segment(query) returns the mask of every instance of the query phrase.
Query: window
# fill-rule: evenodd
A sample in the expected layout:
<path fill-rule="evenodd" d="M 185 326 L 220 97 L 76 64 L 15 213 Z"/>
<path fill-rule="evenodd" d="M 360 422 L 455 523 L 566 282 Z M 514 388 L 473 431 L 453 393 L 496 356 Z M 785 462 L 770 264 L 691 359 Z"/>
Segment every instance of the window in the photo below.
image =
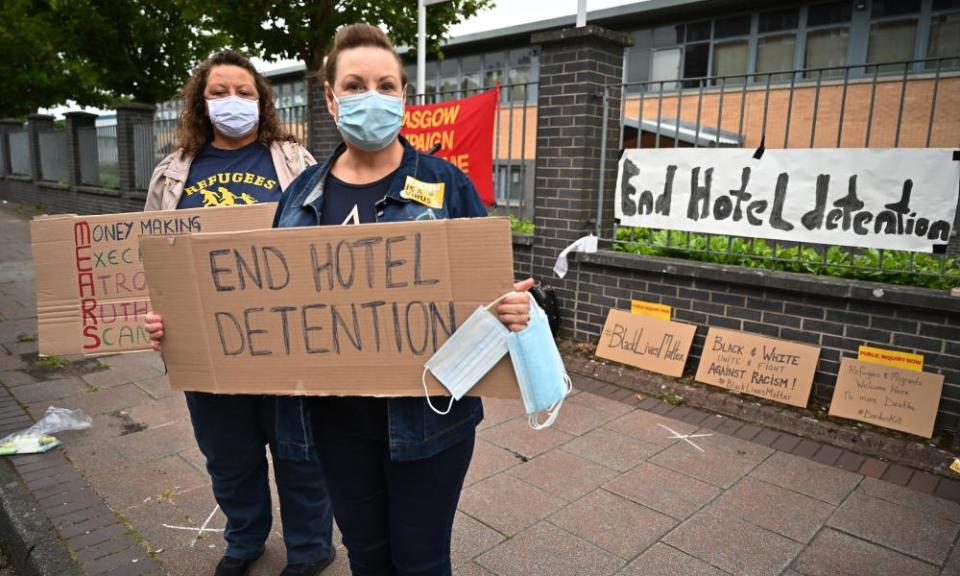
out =
<path fill-rule="evenodd" d="M 917 20 L 878 21 L 872 24 L 870 30 L 867 64 L 913 60 L 916 40 Z M 904 70 L 904 64 L 893 64 L 879 67 L 879 72 L 896 72 Z M 873 72 L 872 67 L 868 71 Z"/>
<path fill-rule="evenodd" d="M 799 13 L 797 9 L 789 9 L 772 12 L 767 12 L 759 14 L 759 32 L 761 33 L 788 30 L 797 28 L 799 20 Z"/>
<path fill-rule="evenodd" d="M 960 0 L 933 0 L 933 11 L 957 9 L 960 10 Z"/>
<path fill-rule="evenodd" d="M 497 205 L 519 205 L 523 191 L 523 187 L 521 178 L 522 174 L 522 167 L 517 165 L 512 166 L 501 166 L 497 167 L 496 196 Z"/>
<path fill-rule="evenodd" d="M 653 52 L 651 71 L 650 79 L 655 82 L 678 79 L 679 75 L 679 71 L 681 56 L 681 51 L 678 47 L 673 49 L 659 50 Z M 671 90 L 676 88 L 676 82 L 663 82 L 663 90 Z M 655 91 L 660 91 L 660 84 L 650 84 L 650 90 Z"/>
<path fill-rule="evenodd" d="M 804 68 L 811 69 L 825 68 L 837 66 L 843 66 L 847 64 L 847 53 L 849 41 L 849 29 L 844 27 L 807 32 L 807 36 Z M 843 77 L 844 71 L 840 68 L 831 70 L 824 70 L 821 74 L 823 78 L 838 77 Z M 805 73 L 807 77 L 816 78 L 819 73 L 813 71 Z"/>
<path fill-rule="evenodd" d="M 748 42 L 745 40 L 741 40 L 714 44 L 713 71 L 713 75 L 718 76 L 729 76 L 743 74 L 747 72 Z M 743 82 L 743 78 L 731 78 L 724 81 L 725 85 L 740 84 Z"/>
<path fill-rule="evenodd" d="M 881 18 L 916 13 L 920 11 L 921 4 L 921 0 L 873 0 L 872 5 L 871 18 Z"/>
<path fill-rule="evenodd" d="M 714 34 L 714 38 L 727 38 L 735 36 L 744 36 L 750 34 L 751 20 L 751 15 L 741 15 L 728 18 L 720 19 L 715 22 Z"/>
<path fill-rule="evenodd" d="M 927 54 L 927 58 L 936 58 L 948 56 L 957 56 L 957 58 L 942 61 L 939 66 L 943 68 L 950 67 L 960 67 L 960 13 L 938 16 L 932 18 Z M 926 63 L 927 69 L 936 69 L 939 63 L 935 61 Z"/>
<path fill-rule="evenodd" d="M 700 78 L 708 76 L 709 47 L 709 43 L 686 45 L 685 49 L 683 78 Z M 698 80 L 684 81 L 684 86 L 691 87 L 695 87 L 702 83 Z"/>
<path fill-rule="evenodd" d="M 686 25 L 686 42 L 694 42 L 708 40 L 711 38 L 711 22 L 709 21 Z"/>
<path fill-rule="evenodd" d="M 531 78 L 531 69 L 533 62 L 533 55 L 530 49 L 511 50 L 509 57 L 509 62 L 510 66 L 508 79 L 508 83 L 511 87 L 507 90 L 505 95 L 508 101 L 519 102 L 527 101 L 528 95 L 528 91 L 532 92 L 531 87 L 527 85 Z"/>
<path fill-rule="evenodd" d="M 761 37 L 758 41 L 757 49 L 756 72 L 763 75 L 754 78 L 759 82 L 767 82 L 767 73 L 794 70 L 794 59 L 796 40 L 795 34 L 779 35 Z M 791 74 L 775 74 L 769 77 L 771 82 L 784 81 L 789 81 Z"/>
<path fill-rule="evenodd" d="M 824 4 L 813 5 L 809 7 L 808 11 L 807 22 L 808 27 L 840 23 L 845 23 L 850 22 L 852 15 L 852 5 L 848 0 L 841 2 L 832 2 Z"/>
<path fill-rule="evenodd" d="M 626 76 L 627 82 L 645 82 L 650 79 L 651 67 L 651 51 L 648 49 L 643 49 L 629 48 L 626 53 L 626 65 L 627 69 Z M 632 93 L 637 93 L 644 90 L 648 90 L 654 87 L 647 85 L 638 84 L 628 87 L 628 91 Z"/>
<path fill-rule="evenodd" d="M 491 88 L 496 86 L 498 82 L 502 82 L 503 78 L 503 70 L 504 59 L 502 53 L 493 53 L 485 55 L 484 60 L 484 79 L 483 83 L 485 88 Z"/>
<path fill-rule="evenodd" d="M 478 56 L 469 56 L 463 58 L 461 62 L 461 74 L 460 87 L 466 97 L 475 94 L 482 87 L 481 82 L 481 58 Z"/>

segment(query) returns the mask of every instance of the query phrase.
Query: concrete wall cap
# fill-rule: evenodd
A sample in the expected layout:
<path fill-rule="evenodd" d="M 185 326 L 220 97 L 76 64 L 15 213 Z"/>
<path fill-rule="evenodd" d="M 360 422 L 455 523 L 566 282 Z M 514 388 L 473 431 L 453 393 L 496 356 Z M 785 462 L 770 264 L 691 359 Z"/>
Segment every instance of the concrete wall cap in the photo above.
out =
<path fill-rule="evenodd" d="M 633 41 L 630 35 L 594 25 L 588 25 L 578 28 L 568 28 L 532 34 L 531 43 L 541 45 L 579 40 L 594 40 L 607 42 L 622 47 L 628 47 L 633 45 Z"/>

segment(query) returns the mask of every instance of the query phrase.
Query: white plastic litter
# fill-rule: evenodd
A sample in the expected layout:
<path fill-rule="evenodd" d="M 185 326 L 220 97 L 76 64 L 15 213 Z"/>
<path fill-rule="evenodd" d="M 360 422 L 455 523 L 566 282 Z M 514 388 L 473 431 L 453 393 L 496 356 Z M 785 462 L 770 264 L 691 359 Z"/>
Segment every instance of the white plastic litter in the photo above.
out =
<path fill-rule="evenodd" d="M 61 442 L 52 434 L 68 430 L 80 430 L 92 427 L 94 421 L 82 411 L 50 406 L 46 411 L 44 417 L 27 429 L 7 436 L 0 440 L 0 455 L 25 454 L 45 452 L 58 446 Z"/>
<path fill-rule="evenodd" d="M 554 267 L 555 274 L 560 278 L 564 278 L 568 270 L 568 256 L 570 252 L 596 253 L 598 249 L 598 237 L 592 234 L 580 238 L 567 247 L 559 254 Z"/>

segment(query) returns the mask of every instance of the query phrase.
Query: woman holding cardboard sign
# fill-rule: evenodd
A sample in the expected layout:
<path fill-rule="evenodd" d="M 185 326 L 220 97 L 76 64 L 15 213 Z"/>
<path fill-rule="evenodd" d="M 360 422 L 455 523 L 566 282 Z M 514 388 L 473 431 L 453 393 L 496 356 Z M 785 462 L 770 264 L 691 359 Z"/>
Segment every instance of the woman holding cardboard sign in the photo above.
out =
<path fill-rule="evenodd" d="M 332 543 L 332 512 L 322 467 L 302 439 L 309 434 L 309 419 L 277 419 L 277 397 L 261 395 L 222 395 L 188 391 L 186 398 L 197 442 L 206 459 L 216 501 L 228 519 L 224 535 L 228 545 L 214 576 L 245 576 L 261 553 L 272 526 L 272 510 L 265 445 L 270 446 L 279 498 L 288 563 L 281 576 L 315 576 L 331 563 L 336 553 Z M 269 85 L 246 58 L 232 51 L 224 51 L 199 64 L 183 91 L 183 106 L 177 129 L 178 150 L 165 158 L 155 169 L 148 193 L 145 210 L 226 206 L 278 201 L 295 177 L 315 160 L 280 126 Z M 157 350 L 163 333 L 161 317 L 150 313 L 146 324 Z M 307 414 L 303 402 L 293 399 L 293 408 Z"/>
<path fill-rule="evenodd" d="M 450 552 L 452 525 L 460 493 L 473 451 L 476 426 L 483 416 L 480 398 L 465 397 L 453 404 L 445 416 L 432 412 L 423 398 L 317 397 L 311 406 L 318 449 L 327 474 L 337 520 L 355 575 L 451 575 Z M 278 208 L 275 225 L 283 227 L 487 216 L 485 209 L 468 177 L 448 161 L 420 153 L 400 136 L 407 85 L 404 69 L 387 36 L 377 27 L 359 23 L 339 30 L 323 71 L 328 108 L 345 142 L 320 164 L 305 171 L 292 185 Z M 529 319 L 529 297 L 520 293 L 532 287 L 532 279 L 514 286 L 517 291 L 501 300 L 497 312 L 502 324 L 521 331 Z"/>
<path fill-rule="evenodd" d="M 354 575 L 393 575 L 446 576 L 451 574 L 450 550 L 453 521 L 463 482 L 473 453 L 476 426 L 483 417 L 482 404 L 478 397 L 463 397 L 441 415 L 430 409 L 425 398 L 326 397 L 313 399 L 310 405 L 316 445 L 324 466 L 338 524 Z M 341 28 L 327 57 L 324 73 L 327 104 L 345 142 L 320 164 L 305 170 L 282 196 L 274 224 L 279 227 L 353 224 L 487 216 L 474 187 L 464 173 L 445 160 L 420 153 L 399 135 L 407 86 L 403 66 L 386 35 L 378 28 L 363 23 Z M 529 280 L 514 285 L 515 291 L 501 299 L 495 309 L 497 320 L 511 330 L 522 331 L 530 319 L 529 299 L 525 293 L 534 283 Z M 282 400 L 280 420 L 299 417 L 292 399 Z"/>

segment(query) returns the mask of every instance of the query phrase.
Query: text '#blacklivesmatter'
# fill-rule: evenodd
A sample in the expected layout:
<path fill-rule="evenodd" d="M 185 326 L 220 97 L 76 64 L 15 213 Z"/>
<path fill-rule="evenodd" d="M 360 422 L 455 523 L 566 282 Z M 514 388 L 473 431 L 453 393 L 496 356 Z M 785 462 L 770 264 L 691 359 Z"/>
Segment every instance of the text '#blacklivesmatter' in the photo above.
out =
<path fill-rule="evenodd" d="M 933 220 L 919 216 L 909 204 L 914 184 L 912 179 L 903 180 L 900 192 L 900 199 L 896 202 L 884 204 L 885 211 L 873 212 L 864 209 L 865 203 L 858 198 L 857 175 L 849 176 L 846 194 L 828 205 L 828 197 L 831 181 L 830 174 L 818 174 L 816 181 L 814 206 L 801 217 L 799 224 L 808 231 L 823 230 L 851 231 L 858 236 L 879 235 L 915 236 L 946 243 L 950 238 L 951 223 L 945 220 Z M 785 219 L 784 212 L 790 178 L 787 172 L 780 173 L 775 183 L 773 200 L 755 199 L 750 191 L 751 167 L 742 167 L 739 188 L 712 197 L 714 167 L 703 169 L 699 166 L 691 169 L 689 202 L 686 208 L 687 220 L 696 221 L 712 218 L 717 221 L 745 222 L 757 228 L 766 224 L 775 229 L 789 232 L 797 225 Z M 631 182 L 642 171 L 628 158 L 624 158 L 620 207 L 624 216 L 642 216 L 654 214 L 670 217 L 677 165 L 666 165 L 663 191 L 656 195 L 650 190 L 639 191 Z"/>
<path fill-rule="evenodd" d="M 391 350 L 417 355 L 432 354 L 457 328 L 455 302 L 389 296 L 397 289 L 420 289 L 440 283 L 439 279 L 427 277 L 423 269 L 421 233 L 411 235 L 378 236 L 310 244 L 303 247 L 309 257 L 310 266 L 293 267 L 282 247 L 267 245 L 248 246 L 243 249 L 221 248 L 208 251 L 209 268 L 214 291 L 221 293 L 241 293 L 255 291 L 281 292 L 298 284 L 306 284 L 315 295 L 360 290 L 374 291 L 377 296 L 350 301 L 319 299 L 306 302 L 287 302 L 282 305 L 265 305 L 213 312 L 213 322 L 223 356 L 260 356 L 305 354 L 386 353 Z"/>

